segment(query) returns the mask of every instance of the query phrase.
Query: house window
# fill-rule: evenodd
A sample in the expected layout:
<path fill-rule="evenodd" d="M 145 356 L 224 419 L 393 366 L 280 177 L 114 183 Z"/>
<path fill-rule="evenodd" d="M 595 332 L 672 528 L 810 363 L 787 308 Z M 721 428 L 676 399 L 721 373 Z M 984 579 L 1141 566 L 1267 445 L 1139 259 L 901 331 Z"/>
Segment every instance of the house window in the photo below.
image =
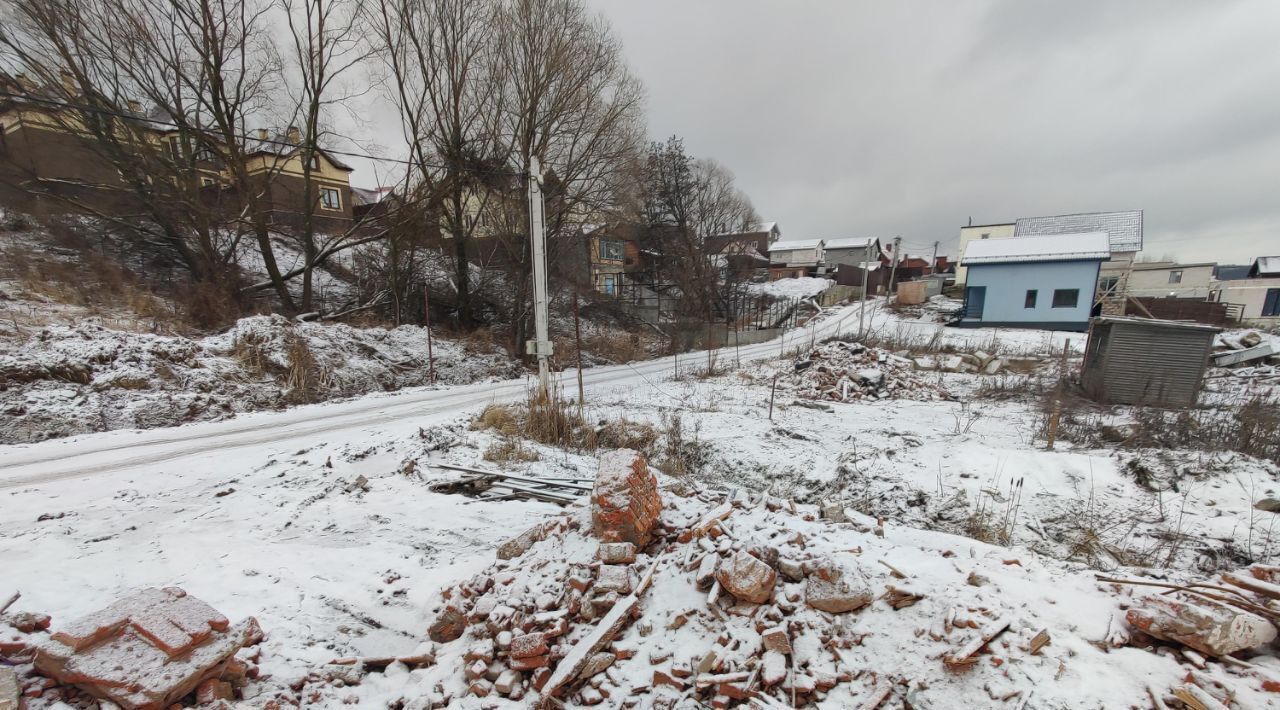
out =
<path fill-rule="evenodd" d="M 1262 317 L 1269 317 L 1280 316 L 1280 288 L 1267 289 L 1261 314 Z"/>
<path fill-rule="evenodd" d="M 1052 308 L 1073 308 L 1078 305 L 1079 289 L 1056 289 L 1053 294 Z"/>
<path fill-rule="evenodd" d="M 215 182 L 212 178 L 205 177 L 201 179 L 201 185 L 204 187 L 210 187 L 214 186 Z"/>
<path fill-rule="evenodd" d="M 1181 283 L 1183 274 L 1182 270 L 1174 270 L 1169 272 L 1168 283 L 1171 284 L 1177 284 Z"/>
<path fill-rule="evenodd" d="M 176 161 L 181 160 L 182 156 L 181 146 L 179 137 L 175 136 L 170 136 L 168 140 L 169 151 L 172 159 Z"/>
<path fill-rule="evenodd" d="M 983 233 L 980 235 L 980 239 L 985 240 L 990 238 L 990 233 Z"/>
<path fill-rule="evenodd" d="M 1099 291 L 1104 294 L 1112 294 L 1116 292 L 1119 281 L 1119 277 L 1113 276 L 1105 277 L 1100 281 Z"/>
<path fill-rule="evenodd" d="M 1025 294 L 1024 303 L 1024 308 L 1029 309 L 1034 309 L 1036 306 L 1038 291 L 1036 290 L 1027 290 Z"/>
<path fill-rule="evenodd" d="M 603 289 L 604 293 L 611 295 L 615 294 L 616 288 L 616 276 L 611 274 L 607 274 L 603 276 Z"/>
<path fill-rule="evenodd" d="M 599 242 L 599 258 L 603 260 L 611 260 L 620 261 L 624 259 L 624 244 L 620 241 L 602 239 Z"/>
<path fill-rule="evenodd" d="M 341 203 L 340 194 L 338 190 L 333 188 L 321 188 L 320 197 L 321 206 L 325 209 L 334 210 L 341 210 Z"/>
<path fill-rule="evenodd" d="M 320 157 L 318 153 L 313 153 L 310 158 L 310 169 L 313 171 L 320 171 Z"/>

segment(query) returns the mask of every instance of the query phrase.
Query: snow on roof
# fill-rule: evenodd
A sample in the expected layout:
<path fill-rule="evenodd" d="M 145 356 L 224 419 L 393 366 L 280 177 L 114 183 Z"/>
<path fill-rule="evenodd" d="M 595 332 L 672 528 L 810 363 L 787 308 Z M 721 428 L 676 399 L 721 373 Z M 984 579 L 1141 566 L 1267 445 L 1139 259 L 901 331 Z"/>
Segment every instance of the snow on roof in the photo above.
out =
<path fill-rule="evenodd" d="M 778 227 L 778 223 L 775 221 L 765 222 L 753 223 L 750 229 L 754 232 L 770 232 Z"/>
<path fill-rule="evenodd" d="M 1143 243 L 1143 211 L 1133 211 L 1084 213 L 1078 214 L 1020 218 L 1015 223 L 1015 237 L 1030 237 L 1087 233 L 1102 231 L 1108 234 L 1111 252 L 1126 252 L 1141 251 Z"/>
<path fill-rule="evenodd" d="M 812 249 L 824 245 L 824 240 L 818 239 L 816 240 L 797 240 L 783 241 L 781 240 L 770 245 L 770 252 Z"/>
<path fill-rule="evenodd" d="M 1110 257 L 1109 238 L 1106 232 L 1098 231 L 1035 237 L 1018 237 L 1007 239 L 977 240 L 969 243 L 961 260 L 962 265 L 1026 262 L 1068 261 L 1077 260 L 1105 260 Z"/>
<path fill-rule="evenodd" d="M 1266 256 L 1255 259 L 1254 269 L 1258 275 L 1280 275 L 1280 256 Z"/>
<path fill-rule="evenodd" d="M 841 249 L 864 249 L 868 246 L 873 244 L 877 241 L 875 237 L 869 237 L 865 238 L 843 238 L 824 241 L 824 248 L 828 250 Z"/>

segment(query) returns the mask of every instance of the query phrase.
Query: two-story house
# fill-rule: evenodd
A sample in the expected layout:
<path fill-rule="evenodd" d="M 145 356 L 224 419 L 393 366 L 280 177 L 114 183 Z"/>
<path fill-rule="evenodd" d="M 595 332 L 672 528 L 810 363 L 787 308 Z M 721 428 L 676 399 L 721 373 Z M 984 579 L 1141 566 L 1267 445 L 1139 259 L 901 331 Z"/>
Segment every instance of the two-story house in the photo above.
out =
<path fill-rule="evenodd" d="M 226 207 L 233 216 L 240 210 L 225 152 L 214 139 L 194 141 L 154 112 L 146 112 L 140 103 L 131 101 L 124 111 L 95 113 L 66 107 L 64 97 L 76 95 L 71 84 L 57 89 L 43 88 L 22 75 L 0 74 L 0 92 L 18 96 L 0 99 L 0 204 L 31 213 L 95 211 L 119 215 L 138 214 L 143 193 L 151 193 L 151 199 L 166 199 L 167 194 L 191 196 L 210 208 Z M 297 227 L 305 213 L 303 197 L 310 179 L 314 226 L 321 231 L 343 231 L 352 225 L 351 167 L 322 147 L 312 152 L 310 170 L 306 169 L 300 131 L 293 128 L 276 135 L 262 129 L 242 143 L 245 170 L 257 195 L 265 196 L 267 217 L 272 223 Z M 143 169 L 128 175 L 118 168 L 122 161 L 136 161 Z M 177 177 L 199 182 L 189 190 L 171 184 Z M 144 178 L 145 184 L 129 183 Z"/>

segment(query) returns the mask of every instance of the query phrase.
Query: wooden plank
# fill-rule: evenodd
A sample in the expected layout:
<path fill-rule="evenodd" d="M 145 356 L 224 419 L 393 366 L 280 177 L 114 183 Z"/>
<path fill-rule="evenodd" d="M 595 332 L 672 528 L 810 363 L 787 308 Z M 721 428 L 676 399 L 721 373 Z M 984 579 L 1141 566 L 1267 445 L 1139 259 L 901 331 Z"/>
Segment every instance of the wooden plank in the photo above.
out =
<path fill-rule="evenodd" d="M 488 477 L 533 484 L 545 484 L 551 479 L 542 479 L 499 472 L 483 470 L 449 464 L 430 464 L 435 467 L 444 469 L 476 474 Z M 569 482 L 563 482 L 565 479 L 557 479 L 554 485 L 586 492 L 590 492 L 594 487 L 585 483 Z"/>
<path fill-rule="evenodd" d="M 535 498 L 551 502 L 562 503 L 575 503 L 579 501 L 580 497 L 567 493 L 553 491 L 528 487 L 513 483 L 499 482 L 495 482 L 493 489 L 509 489 L 527 497 Z"/>
<path fill-rule="evenodd" d="M 859 710 L 874 710 L 880 707 L 889 696 L 892 690 L 892 686 L 882 682 L 873 691 L 866 701 L 859 705 Z"/>
<path fill-rule="evenodd" d="M 1185 684 L 1173 690 L 1174 695 L 1188 707 L 1194 710 L 1229 710 L 1227 706 L 1221 703 L 1195 684 Z"/>
<path fill-rule="evenodd" d="M 1010 621 L 1006 619 L 994 622 L 977 637 L 973 639 L 954 653 L 944 656 L 943 660 L 946 665 L 953 666 L 966 665 L 976 661 L 973 657 L 979 650 L 1006 630 L 1010 625 Z"/>

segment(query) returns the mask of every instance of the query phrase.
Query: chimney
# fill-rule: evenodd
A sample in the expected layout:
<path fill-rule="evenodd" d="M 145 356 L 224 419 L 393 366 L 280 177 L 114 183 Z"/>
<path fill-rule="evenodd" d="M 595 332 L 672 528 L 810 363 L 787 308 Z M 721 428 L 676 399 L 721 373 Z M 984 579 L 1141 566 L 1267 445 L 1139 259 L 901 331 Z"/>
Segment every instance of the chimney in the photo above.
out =
<path fill-rule="evenodd" d="M 259 140 L 267 140 L 269 136 L 269 131 L 265 128 L 257 128 L 257 136 Z"/>
<path fill-rule="evenodd" d="M 295 126 L 290 125 L 287 130 L 287 141 L 292 144 L 297 144 L 301 142 L 301 134 L 299 129 Z"/>
<path fill-rule="evenodd" d="M 129 111 L 135 114 L 142 114 L 142 106 L 140 102 L 136 100 L 130 100 L 127 102 Z"/>

